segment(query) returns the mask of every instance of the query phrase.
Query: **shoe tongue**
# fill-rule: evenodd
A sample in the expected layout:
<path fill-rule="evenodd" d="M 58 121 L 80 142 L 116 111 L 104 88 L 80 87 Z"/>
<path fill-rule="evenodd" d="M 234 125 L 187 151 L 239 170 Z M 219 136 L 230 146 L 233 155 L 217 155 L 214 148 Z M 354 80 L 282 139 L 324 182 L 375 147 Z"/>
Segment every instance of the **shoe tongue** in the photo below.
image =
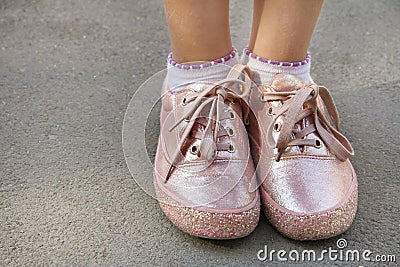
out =
<path fill-rule="evenodd" d="M 305 86 L 307 84 L 302 80 L 294 75 L 282 73 L 283 74 L 277 74 L 273 79 L 271 82 L 271 87 L 273 87 L 275 91 L 280 92 L 296 91 L 299 90 Z"/>

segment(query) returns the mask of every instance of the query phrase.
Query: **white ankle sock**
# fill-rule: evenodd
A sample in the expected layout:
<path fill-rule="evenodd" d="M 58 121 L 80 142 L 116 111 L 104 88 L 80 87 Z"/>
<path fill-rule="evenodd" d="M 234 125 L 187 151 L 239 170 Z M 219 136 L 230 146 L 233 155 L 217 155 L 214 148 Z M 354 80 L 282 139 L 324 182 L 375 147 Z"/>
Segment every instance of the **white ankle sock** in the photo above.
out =
<path fill-rule="evenodd" d="M 233 48 L 232 52 L 226 56 L 212 61 L 199 64 L 182 64 L 177 62 L 172 59 L 172 54 L 169 55 L 168 60 L 168 65 L 167 80 L 168 86 L 172 91 L 177 90 L 186 84 L 192 83 L 198 81 L 216 81 L 224 79 L 228 74 L 231 69 L 234 65 L 239 64 L 239 58 L 237 54 L 237 50 Z"/>
<path fill-rule="evenodd" d="M 286 73 L 295 75 L 300 78 L 306 83 L 310 82 L 310 76 L 311 58 L 309 52 L 306 57 L 303 61 L 295 62 L 281 62 L 273 60 L 269 60 L 258 56 L 245 48 L 241 60 L 241 64 L 249 66 L 253 73 L 253 81 L 258 85 L 264 84 L 268 84 L 273 78 L 277 74 L 282 73 Z"/>

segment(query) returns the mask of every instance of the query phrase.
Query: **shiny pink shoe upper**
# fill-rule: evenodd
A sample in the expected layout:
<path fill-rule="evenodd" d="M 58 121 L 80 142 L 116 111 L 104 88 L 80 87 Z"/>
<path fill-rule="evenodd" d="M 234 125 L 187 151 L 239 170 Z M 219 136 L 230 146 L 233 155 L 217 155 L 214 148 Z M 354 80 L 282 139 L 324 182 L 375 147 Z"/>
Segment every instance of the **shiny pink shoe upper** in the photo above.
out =
<path fill-rule="evenodd" d="M 243 69 L 239 68 L 230 74 L 227 79 L 216 84 L 212 83 L 199 83 L 191 84 L 175 92 L 171 92 L 164 85 L 160 121 L 160 134 L 155 163 L 154 177 L 157 188 L 161 191 L 158 195 L 159 200 L 169 204 L 194 208 L 212 212 L 239 212 L 253 208 L 258 194 L 248 191 L 250 182 L 255 172 L 250 152 L 247 133 L 243 122 L 247 117 L 247 111 L 244 104 L 247 100 L 250 90 L 249 81 L 241 83 L 238 79 Z"/>
<path fill-rule="evenodd" d="M 252 140 L 255 163 L 258 164 L 257 171 L 259 182 L 268 195 L 280 206 L 290 211 L 301 213 L 313 213 L 330 209 L 342 202 L 348 193 L 355 188 L 357 181 L 354 171 L 348 159 L 353 153 L 352 147 L 345 137 L 337 131 L 339 121 L 337 112 L 332 99 L 327 89 L 313 84 L 306 84 L 297 77 L 287 74 L 278 74 L 269 85 L 261 86 L 252 92 L 250 100 L 251 105 L 259 124 L 260 129 L 254 126 L 249 130 Z M 262 154 L 259 148 L 273 149 L 270 153 Z"/>

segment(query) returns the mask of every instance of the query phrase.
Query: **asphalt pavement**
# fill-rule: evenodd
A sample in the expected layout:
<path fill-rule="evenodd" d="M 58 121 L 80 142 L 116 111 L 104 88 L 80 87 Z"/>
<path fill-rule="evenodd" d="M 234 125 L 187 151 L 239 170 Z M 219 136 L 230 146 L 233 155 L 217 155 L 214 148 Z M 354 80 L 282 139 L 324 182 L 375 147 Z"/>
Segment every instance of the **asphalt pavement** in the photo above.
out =
<path fill-rule="evenodd" d="M 287 239 L 274 230 L 263 215 L 255 232 L 246 238 L 230 241 L 211 241 L 190 236 L 175 228 L 162 213 L 156 201 L 150 197 L 136 184 L 125 162 L 122 146 L 122 129 L 124 114 L 130 100 L 137 89 L 145 80 L 164 68 L 170 48 L 162 1 L 125 0 L 0 0 L 0 266 L 182 266 L 186 265 L 231 266 L 281 266 L 295 264 L 307 266 L 316 265 L 376 266 L 382 263 L 364 261 L 350 262 L 326 259 L 321 262 L 298 262 L 260 261 L 256 254 L 267 246 L 269 250 L 315 250 L 318 254 L 325 249 L 337 248 L 337 239 L 342 238 L 347 241 L 347 249 L 372 252 L 371 257 L 378 255 L 396 255 L 398 261 L 387 265 L 400 265 L 399 137 L 400 65 L 400 2 L 395 0 L 326 1 L 310 49 L 312 56 L 312 74 L 315 81 L 328 87 L 333 95 L 341 117 L 341 129 L 354 146 L 355 156 L 351 159 L 359 178 L 359 207 L 354 224 L 347 232 L 338 237 L 320 241 L 303 242 Z M 236 0 L 231 3 L 232 36 L 235 45 L 240 51 L 248 42 L 253 2 Z M 154 148 L 158 132 L 157 123 L 152 123 L 149 132 L 150 150 Z M 152 171 L 139 164 L 131 169 L 134 176 Z"/>

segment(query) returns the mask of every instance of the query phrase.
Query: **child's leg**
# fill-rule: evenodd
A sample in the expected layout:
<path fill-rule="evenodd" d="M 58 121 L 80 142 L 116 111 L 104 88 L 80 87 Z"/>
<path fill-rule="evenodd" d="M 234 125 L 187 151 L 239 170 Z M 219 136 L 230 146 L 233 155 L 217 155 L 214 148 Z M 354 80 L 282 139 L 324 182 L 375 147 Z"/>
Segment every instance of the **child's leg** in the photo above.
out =
<path fill-rule="evenodd" d="M 310 81 L 310 55 L 306 53 L 324 0 L 255 0 L 254 5 L 253 24 L 251 38 L 248 49 L 245 49 L 245 53 L 242 60 L 242 64 L 247 64 L 254 72 L 254 78 L 257 83 L 262 84 L 268 84 L 275 75 L 279 73 L 289 73 L 297 76 L 306 82 Z"/>
<path fill-rule="evenodd" d="M 218 81 L 225 78 L 229 72 L 231 67 L 240 62 L 236 54 L 236 50 L 232 48 L 229 26 L 229 0 L 164 0 L 172 47 L 172 52 L 169 56 L 168 63 L 168 88 L 179 89 L 181 85 L 197 81 Z"/>
<path fill-rule="evenodd" d="M 259 159 L 257 173 L 259 180 L 263 181 L 260 187 L 264 211 L 271 224 L 288 237 L 301 240 L 313 240 L 332 237 L 340 234 L 347 230 L 353 221 L 357 208 L 357 178 L 348 158 L 354 153 L 348 140 L 337 131 L 339 118 L 331 96 L 327 89 L 314 84 L 307 84 L 310 80 L 310 58 L 307 50 L 322 6 L 323 0 L 255 0 L 253 30 L 249 47 L 246 51 L 242 61 L 251 68 L 258 84 L 263 85 L 253 90 L 249 102 L 254 108 L 255 118 L 251 123 L 250 131 L 261 125 L 262 131 L 252 131 L 253 151 L 254 158 Z M 264 145 L 264 152 L 273 148 L 275 160 L 261 154 Z M 270 169 L 263 168 L 266 164 Z"/>
<path fill-rule="evenodd" d="M 172 51 L 173 59 L 181 63 L 197 61 L 210 61 L 224 56 L 230 53 L 232 49 L 232 45 L 229 26 L 229 0 L 200 0 L 164 0 L 165 7 L 172 47 Z"/>
<path fill-rule="evenodd" d="M 248 146 L 247 131 L 242 120 L 248 117 L 248 106 L 244 107 L 243 95 L 247 96 L 251 89 L 251 84 L 246 76 L 243 84 L 241 72 L 249 70 L 239 65 L 232 69 L 239 61 L 237 54 L 231 43 L 229 28 L 229 0 L 164 0 L 172 45 L 172 53 L 168 58 L 168 70 L 163 89 L 160 117 L 160 134 L 154 166 L 154 184 L 161 207 L 169 219 L 183 231 L 201 237 L 219 239 L 239 238 L 250 234 L 258 224 L 260 209 L 259 191 L 248 191 L 255 172 Z"/>
<path fill-rule="evenodd" d="M 253 26 L 249 45 L 249 49 L 259 56 L 270 59 L 281 61 L 288 61 L 290 62 L 303 60 L 306 56 L 309 44 L 323 4 L 323 0 L 254 0 L 254 7 Z"/>

